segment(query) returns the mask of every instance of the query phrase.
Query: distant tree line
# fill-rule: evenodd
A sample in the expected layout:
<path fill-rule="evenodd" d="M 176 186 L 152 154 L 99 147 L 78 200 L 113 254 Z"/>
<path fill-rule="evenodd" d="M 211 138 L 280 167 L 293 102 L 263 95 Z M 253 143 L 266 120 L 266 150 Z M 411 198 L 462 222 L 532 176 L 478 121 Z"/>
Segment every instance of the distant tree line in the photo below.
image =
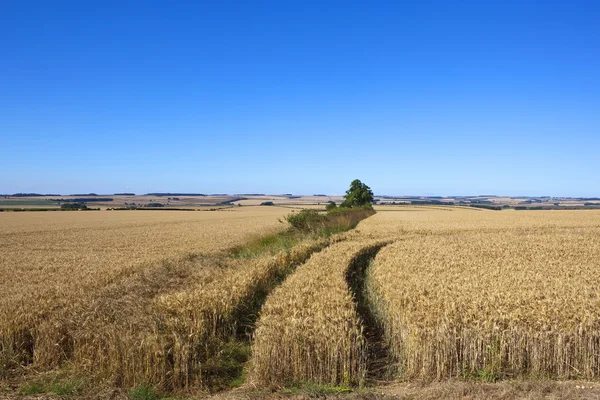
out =
<path fill-rule="evenodd" d="M 542 200 L 538 199 L 530 199 L 523 201 L 518 204 L 525 204 L 542 203 Z"/>
<path fill-rule="evenodd" d="M 164 207 L 165 205 L 161 203 L 154 202 L 150 202 L 152 203 L 149 203 L 143 206 L 146 207 Z"/>
<path fill-rule="evenodd" d="M 159 197 L 172 196 L 197 196 L 206 197 L 206 194 L 196 193 L 181 193 L 161 192 L 158 192 L 154 193 L 147 193 L 146 196 L 155 196 Z"/>
<path fill-rule="evenodd" d="M 439 200 L 412 200 L 409 204 L 416 205 L 454 205 L 454 202 L 447 202 L 449 201 L 444 202 Z"/>
<path fill-rule="evenodd" d="M 62 196 L 59 194 L 47 194 L 29 193 L 17 193 L 8 196 L 17 197 L 39 197 L 52 196 L 56 197 L 57 196 Z"/>
<path fill-rule="evenodd" d="M 509 208 L 509 206 L 498 206 L 486 204 L 470 204 L 470 207 L 483 209 L 494 210 L 498 211 L 503 209 L 504 208 Z"/>
<path fill-rule="evenodd" d="M 51 201 L 67 203 L 73 203 L 92 202 L 112 202 L 114 199 L 110 197 L 87 198 L 84 198 L 78 197 L 80 198 L 59 199 L 52 199 Z"/>
<path fill-rule="evenodd" d="M 247 200 L 247 198 L 243 197 L 236 197 L 229 200 L 226 200 L 218 203 L 215 205 L 221 205 L 219 206 L 226 205 L 230 205 L 234 202 L 243 200 Z"/>
<path fill-rule="evenodd" d="M 470 199 L 470 202 L 474 204 L 495 204 L 491 201 L 487 200 L 474 199 Z"/>
<path fill-rule="evenodd" d="M 61 205 L 61 210 L 88 210 L 88 208 L 86 204 L 82 203 L 66 203 Z"/>

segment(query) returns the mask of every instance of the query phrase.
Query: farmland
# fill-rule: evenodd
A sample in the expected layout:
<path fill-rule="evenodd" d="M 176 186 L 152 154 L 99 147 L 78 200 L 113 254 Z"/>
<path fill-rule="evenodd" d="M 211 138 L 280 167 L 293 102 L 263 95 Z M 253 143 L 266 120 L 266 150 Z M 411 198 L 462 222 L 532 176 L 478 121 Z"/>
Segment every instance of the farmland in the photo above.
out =
<path fill-rule="evenodd" d="M 33 367 L 37 373 L 73 376 L 76 370 L 92 382 L 128 389 L 147 384 L 165 392 L 182 391 L 197 393 L 227 389 L 233 384 L 222 375 L 243 376 L 251 387 L 276 389 L 308 383 L 325 387 L 371 387 L 377 382 L 443 382 L 451 378 L 468 382 L 493 382 L 513 379 L 598 380 L 600 373 L 600 297 L 599 288 L 600 211 L 498 211 L 456 206 L 389 205 L 363 221 L 353 230 L 326 236 L 310 235 L 294 240 L 292 245 L 263 252 L 247 249 L 288 228 L 279 221 L 291 208 L 243 206 L 208 212 L 157 211 L 139 212 L 1 213 L 0 288 L 5 295 L 0 300 L 0 379 L 18 381 L 21 369 Z"/>
<path fill-rule="evenodd" d="M 118 277 L 134 273 L 158 260 L 184 258 L 199 252 L 210 254 L 239 244 L 253 236 L 282 228 L 278 220 L 285 212 L 279 209 L 258 208 L 242 212 L 196 213 L 158 212 L 149 214 L 123 213 L 5 213 L 0 216 L 2 231 L 2 250 L 0 254 L 0 289 L 6 295 L 1 298 L 2 326 L 6 326 L 6 317 L 13 321 L 22 314 L 17 309 L 42 311 L 43 305 L 34 302 L 43 300 L 52 309 L 57 297 L 88 292 L 91 288 L 104 286 Z"/>
<path fill-rule="evenodd" d="M 406 235 L 378 253 L 369 271 L 367 286 L 372 306 L 385 333 L 395 368 L 394 375 L 403 380 L 478 377 L 492 381 L 503 378 L 528 377 L 564 379 L 596 379 L 600 373 L 598 353 L 600 296 L 598 292 L 598 256 L 600 252 L 600 214 L 596 212 L 545 212 L 541 214 L 498 213 L 449 212 L 434 218 L 411 214 L 404 218 Z"/>
<path fill-rule="evenodd" d="M 190 286 L 199 281 L 215 279 L 215 275 L 235 266 L 233 260 L 215 269 L 220 260 L 219 253 L 228 248 L 239 245 L 257 236 L 268 234 L 284 228 L 278 220 L 285 210 L 270 208 L 248 208 L 241 211 L 204 212 L 196 213 L 160 211 L 149 213 L 76 212 L 70 213 L 5 213 L 0 216 L 2 229 L 2 250 L 0 254 L 0 289 L 4 295 L 0 298 L 0 355 L 4 372 L 15 364 L 32 362 L 34 357 L 37 365 L 51 367 L 59 365 L 66 351 L 76 351 L 76 329 L 82 328 L 81 341 L 87 341 L 86 336 L 91 330 L 118 324 L 117 314 L 123 317 L 119 322 L 135 326 L 135 322 L 148 322 L 149 315 L 146 311 L 157 296 Z M 88 326 L 88 331 L 73 323 L 84 320 Z M 103 316 L 111 320 L 107 326 Z M 118 329 L 109 329 L 113 335 Z"/>
<path fill-rule="evenodd" d="M 69 195 L 27 195 L 23 194 L 7 195 L 0 195 L 0 210 L 12 211 L 21 209 L 26 210 L 36 209 L 58 210 L 62 205 L 74 202 L 85 203 L 89 208 L 111 209 L 135 208 L 142 209 L 148 209 L 148 207 L 163 209 L 204 210 L 227 208 L 235 206 L 257 206 L 267 202 L 272 202 L 277 205 L 303 207 L 309 207 L 326 203 L 331 200 L 341 202 L 342 196 L 302 196 L 282 195 L 246 194 L 214 194 L 206 195 L 200 194 L 157 193 L 141 195 L 128 194 L 104 195 L 91 194 Z"/>
<path fill-rule="evenodd" d="M 238 206 L 256 206 L 269 202 L 275 205 L 296 208 L 305 208 L 320 207 L 330 201 L 341 203 L 343 196 L 276 194 L 196 194 L 174 193 L 157 193 L 136 195 L 132 193 L 111 194 L 101 195 L 96 194 L 52 195 L 18 193 L 11 195 L 0 195 L 0 211 L 31 210 L 59 210 L 62 205 L 76 202 L 86 204 L 89 208 L 112 209 L 146 209 L 209 210 L 227 208 Z M 458 206 L 488 209 L 496 209 L 511 208 L 521 210 L 541 210 L 558 209 L 562 210 L 583 209 L 600 209 L 600 198 L 590 198 L 552 197 L 547 196 L 537 197 L 479 196 L 450 196 L 446 197 L 436 196 L 404 196 L 398 197 L 381 195 L 374 198 L 377 207 L 384 210 L 399 207 L 422 206 Z"/>

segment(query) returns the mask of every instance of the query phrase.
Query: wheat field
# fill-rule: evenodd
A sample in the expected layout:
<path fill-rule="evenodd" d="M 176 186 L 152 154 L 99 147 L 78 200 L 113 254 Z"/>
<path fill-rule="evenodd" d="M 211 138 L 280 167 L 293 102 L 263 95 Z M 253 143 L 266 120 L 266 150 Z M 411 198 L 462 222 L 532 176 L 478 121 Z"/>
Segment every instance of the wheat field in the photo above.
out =
<path fill-rule="evenodd" d="M 215 371 L 224 367 L 216 361 L 238 343 L 239 335 L 251 336 L 251 362 L 246 365 L 248 382 L 256 387 L 277 387 L 307 383 L 348 387 L 368 385 L 376 367 L 386 364 L 387 379 L 413 382 L 452 379 L 495 381 L 510 378 L 598 379 L 600 367 L 600 211 L 494 211 L 460 207 L 391 206 L 360 222 L 355 229 L 328 237 L 308 237 L 286 250 L 249 257 L 233 256 L 232 249 L 288 227 L 279 220 L 292 210 L 278 207 L 244 207 L 212 212 L 146 211 L 120 212 L 0 213 L 0 374 L 31 366 L 38 372 L 58 370 L 84 372 L 91 381 L 132 388 L 148 382 L 167 391 L 193 388 L 210 389 Z"/>
<path fill-rule="evenodd" d="M 0 298 L 0 359 L 3 369 L 22 363 L 35 361 L 36 365 L 54 367 L 63 360 L 74 357 L 73 341 L 77 340 L 76 332 L 100 332 L 97 325 L 104 318 L 110 324 L 141 325 L 153 315 L 149 310 L 155 298 L 175 290 L 181 290 L 207 280 L 215 280 L 214 275 L 236 267 L 236 260 L 228 260 L 219 268 L 219 253 L 249 240 L 284 228 L 279 220 L 287 211 L 266 206 L 212 212 L 150 211 L 134 212 L 49 212 L 0 214 L 0 290 L 3 294 Z M 104 357 L 87 359 L 87 363 L 94 363 Z M 118 339 L 119 330 L 115 328 L 111 334 Z M 82 341 L 91 342 L 82 335 Z"/>
<path fill-rule="evenodd" d="M 258 321 L 253 348 L 253 376 L 257 384 L 275 386 L 308 381 L 320 384 L 345 385 L 364 382 L 369 364 L 386 363 L 394 378 L 402 380 L 426 380 L 452 378 L 495 380 L 514 377 L 572 378 L 595 379 L 600 375 L 600 291 L 600 213 L 596 211 L 534 211 L 502 212 L 456 207 L 411 207 L 402 206 L 378 214 L 361 222 L 355 230 L 345 234 L 345 241 L 315 255 L 268 298 Z M 349 271 L 357 254 L 370 252 L 375 242 L 382 250 L 367 265 L 363 293 L 354 292 Z M 378 343 L 369 343 L 366 331 L 379 330 L 387 348 L 387 356 L 380 353 L 369 356 L 369 346 L 377 348 Z M 366 298 L 370 312 L 361 312 L 360 296 Z M 374 356 L 384 360 L 367 360 Z"/>
<path fill-rule="evenodd" d="M 393 229 L 403 232 L 396 241 L 378 253 L 368 274 L 367 285 L 372 307 L 379 319 L 392 353 L 398 377 L 404 380 L 479 377 L 489 380 L 509 377 L 580 378 L 592 379 L 600 376 L 600 213 L 594 211 L 576 212 L 504 212 L 459 210 L 451 212 L 433 211 L 417 213 L 381 213 L 363 224 L 371 231 L 389 231 Z"/>
<path fill-rule="evenodd" d="M 306 381 L 322 384 L 341 385 L 361 384 L 364 380 L 366 364 L 365 342 L 362 334 L 363 326 L 354 304 L 347 277 L 352 260 L 380 245 L 376 242 L 345 241 L 334 245 L 313 256 L 269 296 L 261 312 L 255 334 L 253 350 L 253 378 L 262 385 L 282 385 Z"/>

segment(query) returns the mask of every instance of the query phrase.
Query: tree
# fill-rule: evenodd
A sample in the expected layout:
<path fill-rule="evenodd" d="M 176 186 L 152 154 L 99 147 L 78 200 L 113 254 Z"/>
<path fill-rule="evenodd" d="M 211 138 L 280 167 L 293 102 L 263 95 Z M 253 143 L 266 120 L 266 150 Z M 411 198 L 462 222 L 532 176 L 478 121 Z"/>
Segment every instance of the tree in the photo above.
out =
<path fill-rule="evenodd" d="M 346 192 L 345 199 L 341 205 L 343 207 L 371 207 L 373 202 L 374 198 L 372 190 L 368 186 L 357 179 L 356 179 L 351 182 L 350 187 Z"/>
<path fill-rule="evenodd" d="M 326 206 L 326 210 L 329 211 L 336 209 L 337 207 L 336 203 L 332 201 L 329 201 Z"/>

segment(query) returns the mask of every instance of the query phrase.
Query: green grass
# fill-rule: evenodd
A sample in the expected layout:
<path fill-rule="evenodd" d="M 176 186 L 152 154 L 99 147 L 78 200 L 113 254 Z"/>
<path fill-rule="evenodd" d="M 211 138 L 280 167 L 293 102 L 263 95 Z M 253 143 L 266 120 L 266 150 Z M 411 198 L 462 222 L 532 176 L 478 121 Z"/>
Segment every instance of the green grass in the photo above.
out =
<path fill-rule="evenodd" d="M 128 397 L 132 400 L 158 400 L 161 398 L 157 391 L 153 387 L 149 385 L 142 385 L 134 389 L 129 392 Z"/>
<path fill-rule="evenodd" d="M 50 387 L 50 391 L 58 395 L 66 396 L 67 395 L 78 395 L 82 386 L 82 382 L 75 380 L 66 380 L 64 381 L 59 381 L 52 383 Z"/>
<path fill-rule="evenodd" d="M 275 255 L 281 251 L 288 251 L 302 240 L 304 235 L 303 235 L 291 230 L 287 230 L 278 233 L 262 237 L 256 238 L 243 245 L 235 247 L 229 251 L 231 255 L 236 258 L 243 258 L 247 259 L 254 258 L 267 254 Z"/>
<path fill-rule="evenodd" d="M 21 388 L 20 393 L 24 395 L 32 395 L 45 393 L 46 391 L 45 385 L 41 382 L 37 381 L 33 381 L 26 384 Z"/>
<path fill-rule="evenodd" d="M 282 251 L 288 251 L 301 242 L 305 240 L 320 237 L 326 237 L 352 229 L 357 225 L 359 221 L 373 214 L 375 211 L 362 209 L 337 209 L 328 214 L 321 213 L 313 209 L 290 214 L 285 219 L 290 223 L 291 227 L 285 231 L 261 237 L 256 238 L 243 245 L 232 248 L 230 251 L 231 256 L 238 258 L 252 259 L 267 254 L 274 255 Z"/>
<path fill-rule="evenodd" d="M 251 356 L 251 348 L 248 342 L 240 340 L 231 340 L 223 344 L 221 352 L 215 357 L 206 361 L 202 367 L 202 372 L 203 378 L 212 391 L 217 391 L 226 390 L 241 386 L 245 381 L 245 367 Z"/>
<path fill-rule="evenodd" d="M 63 379 L 59 380 L 55 378 L 44 377 L 28 382 L 20 389 L 20 393 L 24 395 L 31 395 L 47 393 L 54 393 L 60 396 L 71 396 L 81 394 L 81 390 L 83 386 L 83 380 L 79 379 Z"/>
<path fill-rule="evenodd" d="M 17 207 L 24 206 L 52 206 L 50 205 L 58 206 L 58 203 L 50 200 L 0 200 L 0 206 L 13 206 Z"/>

